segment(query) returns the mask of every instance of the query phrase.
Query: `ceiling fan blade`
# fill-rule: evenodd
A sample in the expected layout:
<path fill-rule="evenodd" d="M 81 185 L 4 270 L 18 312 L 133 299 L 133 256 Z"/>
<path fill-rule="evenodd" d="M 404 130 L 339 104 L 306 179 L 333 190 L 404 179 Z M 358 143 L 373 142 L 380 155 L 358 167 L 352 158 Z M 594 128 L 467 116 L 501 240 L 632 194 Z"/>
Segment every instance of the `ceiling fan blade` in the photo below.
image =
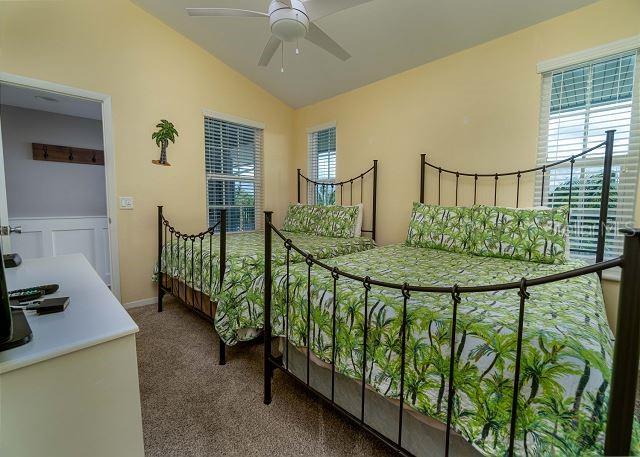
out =
<path fill-rule="evenodd" d="M 205 16 L 212 17 L 210 16 L 229 17 L 268 17 L 268 14 L 260 12 L 247 10 L 228 8 L 185 8 L 189 16 Z"/>
<path fill-rule="evenodd" d="M 346 51 L 340 45 L 327 35 L 325 32 L 312 22 L 309 22 L 309 29 L 305 38 L 309 41 L 330 53 L 343 61 L 347 60 L 352 56 Z"/>
<path fill-rule="evenodd" d="M 285 4 L 288 8 L 292 8 L 291 0 L 277 0 L 281 3 Z"/>
<path fill-rule="evenodd" d="M 272 35 L 265 47 L 259 61 L 258 66 L 267 66 L 271 60 L 273 56 L 280 46 L 282 41 L 274 35 Z"/>
<path fill-rule="evenodd" d="M 304 0 L 304 6 L 307 11 L 308 15 L 311 20 L 315 20 L 335 13 L 343 10 L 357 6 L 364 3 L 370 2 L 372 0 Z"/>

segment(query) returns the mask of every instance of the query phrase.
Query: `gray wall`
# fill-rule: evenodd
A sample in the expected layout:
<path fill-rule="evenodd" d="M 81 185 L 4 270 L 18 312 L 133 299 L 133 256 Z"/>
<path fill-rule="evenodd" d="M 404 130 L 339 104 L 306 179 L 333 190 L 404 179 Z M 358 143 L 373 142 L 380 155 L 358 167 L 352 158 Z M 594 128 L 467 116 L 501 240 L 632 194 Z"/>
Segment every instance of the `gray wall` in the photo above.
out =
<path fill-rule="evenodd" d="M 97 149 L 102 149 L 102 125 L 101 121 L 1 105 L 0 112 L 9 218 L 28 217 L 95 216 L 106 215 L 105 167 L 101 166 L 37 161 L 32 159 L 32 142 Z"/>

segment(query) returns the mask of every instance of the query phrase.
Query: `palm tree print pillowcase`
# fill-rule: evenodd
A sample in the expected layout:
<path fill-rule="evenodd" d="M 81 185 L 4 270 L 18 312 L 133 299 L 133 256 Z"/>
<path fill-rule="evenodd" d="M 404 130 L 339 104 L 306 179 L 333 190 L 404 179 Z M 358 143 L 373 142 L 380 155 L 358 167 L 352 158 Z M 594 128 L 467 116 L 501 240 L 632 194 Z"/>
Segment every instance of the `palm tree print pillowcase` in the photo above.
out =
<path fill-rule="evenodd" d="M 313 233 L 314 223 L 318 219 L 317 210 L 318 207 L 313 205 L 289 204 L 286 216 L 283 225 L 283 230 L 296 233 Z"/>
<path fill-rule="evenodd" d="M 288 210 L 283 226 L 283 230 L 292 232 L 303 233 L 308 233 L 320 236 L 342 238 L 350 238 L 354 236 L 359 212 L 359 206 L 346 206 L 332 205 L 324 206 L 312 205 L 290 204 Z"/>
<path fill-rule="evenodd" d="M 475 210 L 473 254 L 489 257 L 497 257 L 551 264 L 560 264 L 566 261 L 565 253 L 568 216 L 568 207 L 537 209 L 521 209 L 485 206 L 476 206 Z"/>
<path fill-rule="evenodd" d="M 348 206 L 330 205 L 328 206 L 319 206 L 317 213 L 319 217 L 315 222 L 314 227 L 314 234 L 320 236 L 344 238 L 354 237 L 359 211 L 359 206 Z"/>
<path fill-rule="evenodd" d="M 461 253 L 472 251 L 473 235 L 473 208 L 465 207 L 449 207 L 434 205 L 429 205 L 415 202 L 409 227 L 406 244 L 410 246 L 438 249 Z"/>

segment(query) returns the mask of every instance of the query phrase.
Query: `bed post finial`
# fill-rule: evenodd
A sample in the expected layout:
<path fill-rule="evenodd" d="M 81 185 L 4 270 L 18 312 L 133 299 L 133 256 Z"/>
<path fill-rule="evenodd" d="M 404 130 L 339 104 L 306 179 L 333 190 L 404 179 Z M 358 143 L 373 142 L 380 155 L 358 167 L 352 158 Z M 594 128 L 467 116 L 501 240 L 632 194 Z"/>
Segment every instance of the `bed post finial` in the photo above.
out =
<path fill-rule="evenodd" d="M 158 204 L 158 251 L 157 255 L 158 273 L 157 279 L 158 283 L 158 294 L 157 312 L 163 312 L 163 306 L 162 302 L 164 293 L 162 286 L 162 261 L 163 239 L 163 206 Z"/>
<path fill-rule="evenodd" d="M 372 207 L 373 205 L 372 214 L 372 238 L 375 242 L 376 238 L 376 231 L 377 209 L 377 180 L 378 160 L 374 158 L 373 163 L 373 200 Z"/>
<path fill-rule="evenodd" d="M 272 278 L 272 226 L 271 224 L 273 211 L 264 211 L 265 219 L 264 230 L 265 228 L 264 245 L 265 264 L 264 275 L 264 397 L 263 402 L 267 405 L 271 403 L 272 396 L 271 387 L 272 373 L 273 369 L 271 363 L 271 341 L 272 337 L 271 320 L 271 300 Z"/>
<path fill-rule="evenodd" d="M 625 235 L 623 255 L 623 265 L 621 278 L 615 342 L 605 443 L 605 455 L 629 455 L 634 419 L 634 409 L 638 376 L 638 368 L 640 352 L 640 283 L 637 279 L 640 275 L 640 229 L 624 229 L 620 231 Z"/>
<path fill-rule="evenodd" d="M 606 240 L 606 231 L 611 180 L 612 164 L 614 140 L 615 130 L 606 130 L 605 152 L 603 176 L 601 194 L 600 210 L 598 232 L 596 254 L 596 262 L 600 262 L 604 260 L 604 255 Z M 601 271 L 599 275 L 601 278 Z"/>
<path fill-rule="evenodd" d="M 425 170 L 426 158 L 426 154 L 422 153 L 424 154 L 421 154 L 420 177 L 420 203 L 424 203 L 425 195 L 424 184 L 425 186 Z"/>

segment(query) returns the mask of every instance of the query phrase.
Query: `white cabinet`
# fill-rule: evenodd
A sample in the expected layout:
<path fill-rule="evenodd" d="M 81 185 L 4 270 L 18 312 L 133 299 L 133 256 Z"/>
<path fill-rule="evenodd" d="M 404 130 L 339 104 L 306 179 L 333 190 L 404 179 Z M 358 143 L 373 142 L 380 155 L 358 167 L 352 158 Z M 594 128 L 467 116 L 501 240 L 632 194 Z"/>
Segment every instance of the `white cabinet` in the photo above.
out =
<path fill-rule="evenodd" d="M 14 289 L 40 284 L 59 283 L 61 289 L 54 295 L 71 297 L 65 312 L 40 316 L 27 311 L 27 319 L 33 331 L 33 340 L 26 345 L 0 353 L 0 455 L 4 457 L 113 457 L 142 457 L 144 453 L 135 337 L 138 327 L 83 256 L 78 254 L 64 256 L 25 260 L 21 266 L 6 271 L 9 288 Z"/>

